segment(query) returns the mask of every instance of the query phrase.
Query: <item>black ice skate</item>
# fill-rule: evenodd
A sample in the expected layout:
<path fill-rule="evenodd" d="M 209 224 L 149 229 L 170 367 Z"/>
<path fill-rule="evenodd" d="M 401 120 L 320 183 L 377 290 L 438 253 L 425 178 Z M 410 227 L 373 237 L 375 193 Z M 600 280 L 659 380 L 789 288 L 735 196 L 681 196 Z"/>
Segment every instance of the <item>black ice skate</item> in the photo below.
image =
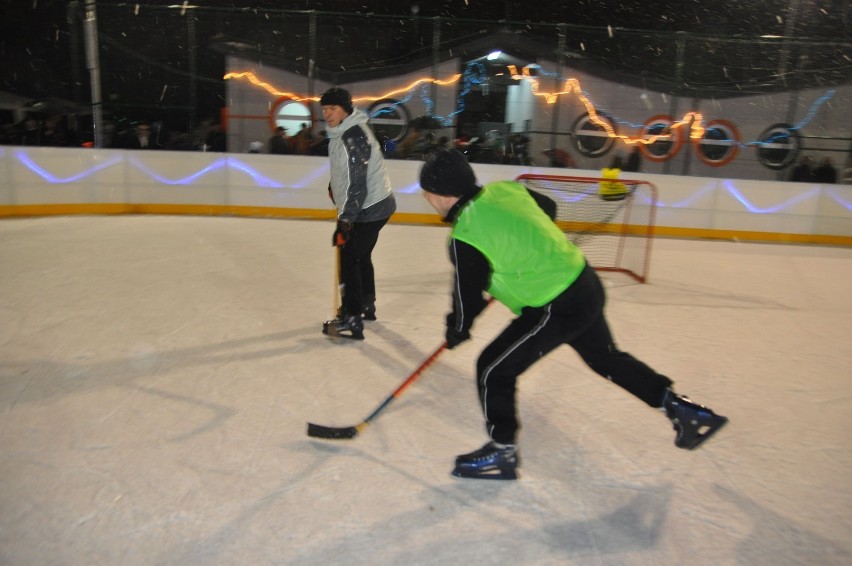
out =
<path fill-rule="evenodd" d="M 369 321 L 373 321 L 377 320 L 376 315 L 376 308 L 374 302 L 370 302 L 364 306 L 362 315 L 363 319 Z"/>
<path fill-rule="evenodd" d="M 363 308 L 362 313 L 362 320 L 373 321 L 377 320 L 376 315 L 376 311 L 375 302 L 366 304 Z M 337 312 L 337 318 L 343 318 L 345 312 L 343 306 L 339 306 Z"/>
<path fill-rule="evenodd" d="M 323 322 L 322 333 L 332 337 L 336 337 L 359 340 L 364 340 L 363 327 L 363 323 L 360 316 L 352 315 L 347 315 L 346 312 L 339 314 L 337 318 Z"/>
<path fill-rule="evenodd" d="M 692 402 L 686 397 L 669 392 L 664 402 L 664 406 L 667 416 L 672 422 L 677 433 L 675 443 L 677 447 L 692 450 L 696 448 L 727 423 L 728 419 L 722 415 L 717 415 L 709 408 Z"/>
<path fill-rule="evenodd" d="M 463 478 L 511 480 L 518 479 L 517 468 L 519 464 L 519 458 L 515 446 L 508 446 L 501 448 L 497 447 L 494 442 L 489 442 L 481 448 L 473 452 L 461 455 L 456 458 L 455 468 L 452 473 L 455 476 Z"/>

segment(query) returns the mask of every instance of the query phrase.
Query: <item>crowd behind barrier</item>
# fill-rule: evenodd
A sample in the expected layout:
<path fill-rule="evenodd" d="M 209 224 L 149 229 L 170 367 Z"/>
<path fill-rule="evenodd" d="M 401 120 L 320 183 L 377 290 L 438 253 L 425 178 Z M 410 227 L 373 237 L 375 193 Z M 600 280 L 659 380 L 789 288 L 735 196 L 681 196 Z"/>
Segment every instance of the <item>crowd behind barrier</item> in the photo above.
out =
<path fill-rule="evenodd" d="M 779 18 L 762 21 L 751 37 L 701 25 L 690 33 L 668 26 L 655 31 L 570 22 L 428 16 L 391 7 L 366 13 L 284 9 L 272 1 L 247 8 L 237 7 L 102 3 L 88 12 L 80 2 L 69 2 L 56 25 L 51 47 L 69 63 L 33 81 L 15 83 L 36 89 L 6 114 L 14 99 L 0 92 L 0 145 L 79 147 L 321 155 L 325 142 L 316 97 L 330 85 L 348 88 L 367 111 L 381 113 L 373 129 L 388 136 L 384 146 L 387 157 L 418 160 L 428 148 L 451 143 L 463 148 L 471 162 L 601 170 L 617 151 L 627 160 L 632 148 L 600 138 L 589 113 L 591 104 L 598 118 L 609 119 L 620 135 L 649 137 L 669 130 L 683 134 L 643 148 L 642 169 L 648 173 L 789 181 L 798 157 L 833 158 L 839 183 L 851 176 L 848 113 L 852 92 L 844 57 L 850 45 L 839 17 L 827 10 L 816 31 L 807 18 L 788 25 L 781 10 Z M 707 137 L 690 141 L 687 131 L 699 116 Z M 137 146 L 138 128 L 148 126 L 149 143 Z M 273 143 L 277 126 L 286 126 L 285 144 Z M 97 67 L 93 67 L 85 48 L 98 47 Z M 383 29 L 381 34 L 364 34 L 363 29 Z M 47 13 L 43 2 L 31 10 Z"/>

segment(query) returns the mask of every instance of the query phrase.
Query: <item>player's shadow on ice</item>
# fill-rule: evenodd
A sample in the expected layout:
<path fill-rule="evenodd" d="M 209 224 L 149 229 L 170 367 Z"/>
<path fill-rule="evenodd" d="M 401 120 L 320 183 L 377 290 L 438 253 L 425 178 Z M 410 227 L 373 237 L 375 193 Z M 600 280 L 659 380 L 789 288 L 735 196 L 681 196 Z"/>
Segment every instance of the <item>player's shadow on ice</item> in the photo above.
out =
<path fill-rule="evenodd" d="M 776 566 L 812 564 L 828 565 L 833 564 L 852 564 L 852 555 L 836 543 L 814 532 L 810 532 L 798 526 L 792 521 L 758 504 L 752 499 L 721 485 L 715 485 L 715 492 L 723 499 L 734 505 L 744 514 L 750 518 L 753 526 L 751 532 L 744 533 L 738 547 L 738 563 L 746 565 L 759 564 L 772 564 Z"/>
<path fill-rule="evenodd" d="M 552 510 L 553 500 L 549 497 L 542 498 L 541 486 L 518 481 L 465 480 L 451 477 L 447 466 L 447 481 L 438 483 L 423 477 L 422 470 L 414 471 L 406 466 L 378 457 L 350 442 L 311 441 L 291 445 L 290 449 L 314 455 L 318 462 L 329 463 L 329 458 L 355 457 L 393 471 L 402 481 L 421 486 L 420 498 L 424 500 L 424 506 L 394 516 L 385 523 L 373 524 L 370 530 L 399 529 L 406 525 L 417 525 L 417 529 L 427 530 L 457 519 L 459 513 L 478 513 L 477 508 L 482 507 L 481 517 L 490 517 L 496 508 L 513 510 L 512 525 L 530 525 L 526 531 L 513 529 L 513 538 L 524 541 L 524 547 L 546 550 L 545 554 L 575 558 L 585 556 L 615 555 L 655 548 L 664 531 L 673 492 L 671 485 L 626 488 L 615 494 L 617 487 L 608 489 L 597 498 L 594 491 L 587 491 L 582 504 L 587 510 L 582 519 L 562 520 Z M 485 532 L 479 541 L 470 539 L 470 534 L 483 529 L 473 528 L 465 533 L 464 545 L 474 547 L 479 544 L 486 548 L 493 543 L 493 531 Z M 408 556 L 430 555 L 432 540 L 419 550 L 414 542 L 405 550 Z M 335 540 L 340 552 L 358 544 L 357 536 Z M 501 523 L 499 513 L 493 519 Z M 609 504 L 613 501 L 618 501 L 615 507 Z M 323 548 L 323 555 L 331 549 Z"/>
<path fill-rule="evenodd" d="M 574 520 L 567 522 L 554 522 L 541 528 L 543 535 L 549 538 L 548 544 L 568 556 L 599 555 L 614 555 L 654 548 L 663 533 L 673 490 L 671 485 L 645 487 L 621 505 L 607 512 L 603 506 L 599 507 L 600 514 L 587 520 Z"/>
<path fill-rule="evenodd" d="M 158 344 L 138 345 L 131 351 L 123 350 L 105 355 L 91 355 L 81 354 L 66 361 L 47 359 L 35 359 L 4 363 L 0 360 L 0 373 L 25 376 L 26 381 L 14 394 L 11 404 L 28 403 L 43 403 L 53 398 L 70 396 L 93 390 L 125 386 L 152 376 L 170 373 L 180 377 L 182 370 L 195 367 L 217 367 L 226 364 L 238 365 L 261 359 L 280 358 L 286 363 L 287 356 L 313 351 L 321 352 L 328 346 L 315 329 L 302 327 L 279 332 L 190 345 L 176 348 L 162 347 Z M 303 339 L 308 331 L 314 331 L 317 338 Z"/>
<path fill-rule="evenodd" d="M 656 549 L 663 535 L 673 492 L 672 485 L 605 489 L 602 493 L 586 489 L 580 503 L 566 492 L 554 497 L 540 483 L 458 479 L 450 476 L 447 463 L 447 480 L 436 484 L 434 476 L 410 469 L 373 455 L 351 444 L 327 444 L 307 441 L 300 446 L 291 445 L 290 449 L 314 453 L 316 469 L 335 468 L 330 461 L 342 456 L 363 459 L 398 474 L 401 485 L 418 485 L 421 504 L 371 524 L 367 530 L 340 532 L 314 551 L 301 557 L 308 562 L 321 561 L 324 557 L 349 554 L 352 548 L 361 548 L 373 537 L 372 533 L 393 532 L 407 542 L 394 558 L 400 563 L 406 563 L 408 558 L 429 556 L 431 565 L 458 558 L 456 549 L 495 548 L 495 540 L 500 540 L 504 532 L 511 532 L 511 540 L 520 541 L 501 550 L 507 562 L 532 555 L 546 563 L 616 556 Z M 555 507 L 559 498 L 570 499 L 585 510 L 573 508 L 562 514 Z M 446 532 L 446 525 L 465 521 L 465 528 Z M 435 547 L 435 535 L 441 539 L 440 549 Z M 574 519 L 566 520 L 559 515 L 571 515 Z"/>

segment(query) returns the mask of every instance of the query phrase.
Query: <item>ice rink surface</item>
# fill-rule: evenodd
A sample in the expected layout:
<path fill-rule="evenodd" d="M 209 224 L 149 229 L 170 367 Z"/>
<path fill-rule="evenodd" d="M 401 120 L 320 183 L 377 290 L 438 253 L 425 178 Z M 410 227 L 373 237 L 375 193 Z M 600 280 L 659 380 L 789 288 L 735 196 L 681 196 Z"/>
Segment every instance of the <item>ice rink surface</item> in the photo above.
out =
<path fill-rule="evenodd" d="M 319 332 L 334 307 L 332 223 L 324 221 L 186 217 L 124 216 L 6 219 L 0 224 L 0 565 L 403 565 L 852 565 L 852 346 L 852 249 L 659 239 L 654 244 L 649 285 L 640 285 L 620 275 L 606 275 L 609 320 L 620 346 L 675 380 L 679 391 L 731 418 L 728 426 L 697 452 L 678 450 L 667 418 L 589 371 L 570 348 L 559 349 L 531 369 L 519 383 L 521 478 L 516 482 L 461 480 L 449 475 L 456 454 L 478 448 L 485 440 L 472 371 L 478 353 L 509 319 L 508 309 L 494 304 L 476 323 L 471 341 L 443 355 L 357 439 L 325 442 L 306 437 L 307 421 L 343 427 L 359 423 L 442 342 L 450 275 L 443 227 L 388 225 L 376 250 L 378 321 L 366 324 L 366 341 L 335 343 Z"/>

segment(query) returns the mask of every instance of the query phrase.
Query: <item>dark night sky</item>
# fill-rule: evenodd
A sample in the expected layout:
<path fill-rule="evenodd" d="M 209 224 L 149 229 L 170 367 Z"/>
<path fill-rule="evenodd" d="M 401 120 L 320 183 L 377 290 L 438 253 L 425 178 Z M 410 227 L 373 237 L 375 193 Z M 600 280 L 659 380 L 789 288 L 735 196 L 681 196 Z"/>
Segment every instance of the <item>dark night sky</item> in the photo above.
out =
<path fill-rule="evenodd" d="M 197 0 L 193 3 L 203 7 L 314 10 L 402 15 L 436 16 L 495 21 L 565 23 L 584 26 L 608 26 L 669 32 L 678 31 L 714 35 L 753 37 L 761 35 L 789 35 L 849 42 L 851 35 L 852 4 L 847 0 L 746 0 L 740 1 L 696 0 L 655 1 L 643 0 L 549 0 L 514 2 L 497 0 L 463 0 L 408 2 L 391 2 L 380 0 L 337 0 L 315 1 L 258 0 L 251 2 L 209 1 Z M 51 96 L 71 98 L 72 82 L 66 0 L 0 0 L 0 89 L 32 98 Z M 159 6 L 181 4 L 181 0 L 154 0 L 137 4 Z M 851 53 L 841 63 L 840 76 L 850 77 Z M 97 0 L 98 8 L 122 4 L 132 8 L 138 3 Z M 119 35 L 122 30 L 101 30 Z"/>

